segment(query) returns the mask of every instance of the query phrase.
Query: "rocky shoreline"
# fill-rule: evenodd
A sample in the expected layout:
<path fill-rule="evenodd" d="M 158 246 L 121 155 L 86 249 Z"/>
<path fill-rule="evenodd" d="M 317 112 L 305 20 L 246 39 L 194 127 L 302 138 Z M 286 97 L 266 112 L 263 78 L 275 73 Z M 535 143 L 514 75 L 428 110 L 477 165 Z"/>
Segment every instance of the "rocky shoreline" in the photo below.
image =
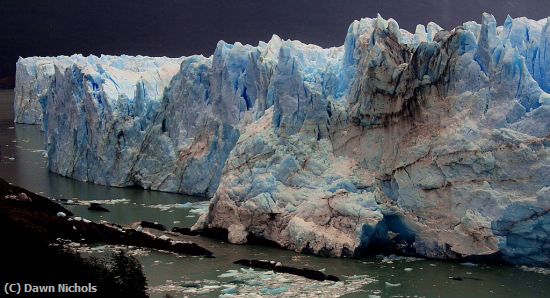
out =
<path fill-rule="evenodd" d="M 115 224 L 96 223 L 74 215 L 64 207 L 46 198 L 16 186 L 12 186 L 4 180 L 0 179 L 0 211 L 3 219 L 14 225 L 21 225 L 21 229 L 40 231 L 40 236 L 54 244 L 59 239 L 69 240 L 86 244 L 102 243 L 106 244 L 134 246 L 161 250 L 190 255 L 213 257 L 212 252 L 193 243 L 180 241 L 175 241 L 165 238 L 160 238 L 148 233 Z"/>
<path fill-rule="evenodd" d="M 212 252 L 192 242 L 177 240 L 177 234 L 196 236 L 198 235 L 227 241 L 227 234 L 222 229 L 216 230 L 193 232 L 188 228 L 173 228 L 171 232 L 167 230 L 165 226 L 157 223 L 145 221 L 138 222 L 128 226 L 106 223 L 96 223 L 75 215 L 61 205 L 49 199 L 19 187 L 15 186 L 0 178 L 0 219 L 3 223 L 1 229 L 12 229 L 25 231 L 33 237 L 37 237 L 48 243 L 52 247 L 64 249 L 67 243 L 76 243 L 81 245 L 107 244 L 116 246 L 154 249 L 172 253 L 213 258 L 214 256 Z M 273 261 L 269 262 L 258 260 L 238 260 L 233 263 L 249 268 L 254 268 L 297 275 L 311 279 L 322 281 L 326 280 L 337 281 L 337 277 L 307 268 L 296 268 L 279 265 L 275 266 L 278 262 Z M 9 247 L 16 239 L 9 239 L 5 246 Z M 70 249 L 71 245 L 66 248 Z"/>
<path fill-rule="evenodd" d="M 146 291 L 147 283 L 140 263 L 134 258 L 121 251 L 112 253 L 102 258 L 85 258 L 65 244 L 71 239 L 85 242 L 85 239 L 75 239 L 79 237 L 89 237 L 87 241 L 104 240 L 117 234 L 111 227 L 76 221 L 68 222 L 67 218 L 73 218 L 73 213 L 48 199 L 19 187 L 11 185 L 0 178 L 0 233 L 2 237 L 2 244 L 0 248 L 0 280 L 7 282 L 17 282 L 21 284 L 40 285 L 53 285 L 64 284 L 86 286 L 89 291 L 93 285 L 94 295 L 121 295 L 129 297 L 148 297 Z M 87 296 L 92 293 L 56 293 L 57 298 L 67 295 L 78 297 Z"/>

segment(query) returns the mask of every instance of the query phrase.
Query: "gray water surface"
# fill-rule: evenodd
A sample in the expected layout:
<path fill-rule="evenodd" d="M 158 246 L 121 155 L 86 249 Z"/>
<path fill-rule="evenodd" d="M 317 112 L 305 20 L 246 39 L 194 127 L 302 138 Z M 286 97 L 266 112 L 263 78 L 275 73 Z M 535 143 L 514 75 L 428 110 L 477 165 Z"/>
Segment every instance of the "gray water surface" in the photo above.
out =
<path fill-rule="evenodd" d="M 550 297 L 550 276 L 541 273 L 529 272 L 513 266 L 494 266 L 462 264 L 430 260 L 390 260 L 375 256 L 358 260 L 325 258 L 303 255 L 284 250 L 250 245 L 233 245 L 210 239 L 190 236 L 189 239 L 214 252 L 216 258 L 183 257 L 168 253 L 147 250 L 136 254 L 144 268 L 152 297 L 163 297 L 165 293 L 171 293 L 176 297 L 190 296 L 217 297 L 224 291 L 230 294 L 235 288 L 240 295 L 250 296 L 257 294 L 263 296 L 274 295 L 308 297 L 343 295 L 347 297 L 366 297 L 370 295 L 385 297 Z M 165 193 L 134 188 L 119 188 L 102 186 L 73 180 L 48 172 L 44 155 L 44 136 L 39 126 L 13 124 L 13 91 L 0 90 L 0 177 L 25 188 L 52 198 L 82 200 L 125 200 L 125 203 L 105 205 L 112 212 L 102 213 L 88 211 L 86 206 L 66 205 L 68 209 L 79 215 L 94 221 L 104 220 L 121 224 L 126 224 L 142 220 L 156 221 L 170 227 L 174 226 L 189 227 L 196 221 L 197 214 L 191 212 L 192 208 L 174 208 L 175 204 L 186 204 L 200 205 L 205 199 L 176 194 Z M 331 282 L 320 283 L 292 276 L 277 274 L 270 275 L 260 271 L 248 272 L 244 270 L 233 272 L 242 268 L 231 263 L 241 258 L 276 260 L 292 266 L 305 266 L 339 276 L 345 282 L 336 284 Z M 94 253 L 106 250 L 101 246 L 97 246 Z M 461 277 L 462 281 L 449 279 L 449 277 Z"/>

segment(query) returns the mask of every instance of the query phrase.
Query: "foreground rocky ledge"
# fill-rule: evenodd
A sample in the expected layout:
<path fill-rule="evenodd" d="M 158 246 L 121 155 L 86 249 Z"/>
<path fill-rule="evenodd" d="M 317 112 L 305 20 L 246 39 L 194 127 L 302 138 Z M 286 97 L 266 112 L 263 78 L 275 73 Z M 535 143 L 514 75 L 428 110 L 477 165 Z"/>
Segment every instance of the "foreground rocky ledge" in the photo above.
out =
<path fill-rule="evenodd" d="M 65 208 L 50 200 L 16 186 L 12 186 L 4 180 L 0 179 L 0 214 L 5 225 L 3 228 L 16 227 L 22 230 L 35 231 L 44 239 L 53 244 L 62 244 L 61 240 L 69 240 L 85 244 L 103 243 L 107 244 L 132 246 L 162 250 L 181 254 L 212 257 L 213 253 L 192 242 L 174 241 L 166 237 L 158 237 L 149 233 L 113 224 L 102 224 L 89 221 L 74 215 Z M 17 241 L 15 238 L 9 241 Z"/>

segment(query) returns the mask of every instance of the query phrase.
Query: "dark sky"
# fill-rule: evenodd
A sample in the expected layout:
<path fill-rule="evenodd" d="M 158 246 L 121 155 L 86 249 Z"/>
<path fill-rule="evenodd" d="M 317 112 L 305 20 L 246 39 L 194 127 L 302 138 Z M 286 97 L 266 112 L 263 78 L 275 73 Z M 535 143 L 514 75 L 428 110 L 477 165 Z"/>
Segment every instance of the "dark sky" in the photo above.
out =
<path fill-rule="evenodd" d="M 209 56 L 213 51 L 218 40 L 256 44 L 260 40 L 266 41 L 275 33 L 286 39 L 295 39 L 324 46 L 338 46 L 343 44 L 347 28 L 353 20 L 363 17 L 374 17 L 379 12 L 383 17 L 396 19 L 402 28 L 413 30 L 416 24 L 434 21 L 448 30 L 468 20 L 480 21 L 483 11 L 493 13 L 500 25 L 508 14 L 539 19 L 550 15 L 550 0 L 416 0 L 276 0 L 105 0 L 0 0 L 0 79 L 14 74 L 16 61 L 19 56 L 54 55 L 79 53 L 88 54 L 140 54 L 152 56 L 179 56 L 201 53 Z"/>

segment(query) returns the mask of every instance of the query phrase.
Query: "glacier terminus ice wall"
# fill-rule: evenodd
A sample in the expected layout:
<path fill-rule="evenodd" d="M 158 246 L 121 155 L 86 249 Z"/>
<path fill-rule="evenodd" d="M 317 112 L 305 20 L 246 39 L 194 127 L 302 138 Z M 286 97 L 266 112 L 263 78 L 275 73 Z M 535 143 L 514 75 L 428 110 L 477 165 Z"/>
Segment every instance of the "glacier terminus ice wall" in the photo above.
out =
<path fill-rule="evenodd" d="M 212 197 L 209 212 L 200 218 L 193 229 L 224 228 L 231 243 L 246 243 L 252 237 L 264 238 L 288 249 L 328 256 L 355 256 L 378 250 L 446 259 L 491 258 L 518 264 L 550 266 L 550 20 L 508 19 L 499 27 L 492 15 L 484 14 L 481 23 L 468 22 L 447 32 L 436 24 L 418 25 L 414 34 L 399 28 L 397 22 L 380 17 L 352 22 L 343 46 L 329 49 L 275 37 L 256 46 L 219 42 L 212 57 L 194 56 L 175 59 L 120 56 L 36 58 L 21 59 L 17 64 L 16 122 L 41 124 L 46 134 L 49 170 L 79 180 L 114 186 L 139 186 L 149 189 Z"/>

